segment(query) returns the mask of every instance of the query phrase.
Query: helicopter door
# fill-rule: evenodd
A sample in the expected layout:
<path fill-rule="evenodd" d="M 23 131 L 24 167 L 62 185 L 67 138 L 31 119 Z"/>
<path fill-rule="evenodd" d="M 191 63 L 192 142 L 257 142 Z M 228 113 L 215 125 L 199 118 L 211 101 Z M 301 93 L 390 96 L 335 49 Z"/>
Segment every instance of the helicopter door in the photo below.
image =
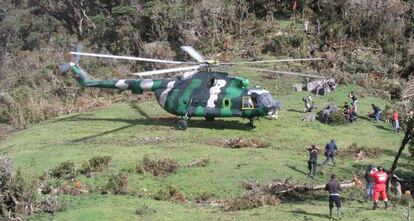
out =
<path fill-rule="evenodd" d="M 254 109 L 254 106 L 252 98 L 249 96 L 246 96 L 242 97 L 242 110 L 249 109 Z"/>

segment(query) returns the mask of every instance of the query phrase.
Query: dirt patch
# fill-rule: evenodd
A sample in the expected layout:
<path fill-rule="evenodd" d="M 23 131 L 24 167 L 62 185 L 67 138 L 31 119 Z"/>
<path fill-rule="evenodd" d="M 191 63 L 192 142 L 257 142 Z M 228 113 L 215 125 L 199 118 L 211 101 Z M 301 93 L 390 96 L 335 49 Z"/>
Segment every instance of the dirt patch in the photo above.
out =
<path fill-rule="evenodd" d="M 176 160 L 168 158 L 158 159 L 151 159 L 148 155 L 144 156 L 142 162 L 139 162 L 136 167 L 136 171 L 137 173 L 141 173 L 148 172 L 155 176 L 167 176 L 170 174 L 175 172 L 180 166 L 180 165 Z"/>
<path fill-rule="evenodd" d="M 339 152 L 339 156 L 346 157 L 351 157 L 357 161 L 361 161 L 367 159 L 375 159 L 379 158 L 382 154 L 382 150 L 381 149 L 377 147 L 373 147 L 359 146 L 355 143 L 352 143 L 349 147 Z"/>
<path fill-rule="evenodd" d="M 207 144 L 217 146 L 228 148 L 265 148 L 270 146 L 270 143 L 265 142 L 257 138 L 248 138 L 238 137 L 234 137 L 232 138 L 221 138 L 212 140 L 208 142 L 207 143 Z"/>

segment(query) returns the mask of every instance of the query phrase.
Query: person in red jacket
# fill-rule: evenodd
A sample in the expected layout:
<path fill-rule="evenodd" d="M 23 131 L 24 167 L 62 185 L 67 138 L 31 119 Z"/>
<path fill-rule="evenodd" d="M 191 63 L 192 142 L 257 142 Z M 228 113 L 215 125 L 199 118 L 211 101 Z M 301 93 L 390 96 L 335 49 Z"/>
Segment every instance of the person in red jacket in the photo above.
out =
<path fill-rule="evenodd" d="M 380 197 L 380 195 L 385 204 L 385 209 L 387 209 L 388 205 L 387 203 L 388 199 L 386 191 L 386 184 L 388 180 L 388 174 L 385 172 L 383 167 L 379 166 L 378 167 L 378 171 L 371 173 L 370 176 L 374 178 L 374 184 L 375 182 L 374 189 L 373 197 L 374 203 L 373 208 L 374 210 L 378 208 L 378 202 Z"/>
<path fill-rule="evenodd" d="M 397 111 L 394 111 L 393 114 L 393 127 L 395 131 L 395 132 L 399 132 L 400 130 L 399 120 L 399 116 Z"/>

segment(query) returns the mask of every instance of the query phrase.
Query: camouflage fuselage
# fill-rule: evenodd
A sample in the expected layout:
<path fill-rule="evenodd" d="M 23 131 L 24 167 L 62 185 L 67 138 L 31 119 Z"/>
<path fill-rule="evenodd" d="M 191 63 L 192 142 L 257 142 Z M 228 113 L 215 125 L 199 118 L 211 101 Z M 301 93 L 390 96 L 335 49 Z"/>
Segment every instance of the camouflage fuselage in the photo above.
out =
<path fill-rule="evenodd" d="M 130 90 L 134 93 L 140 94 L 145 91 L 153 91 L 160 106 L 168 112 L 174 115 L 192 117 L 205 117 L 209 118 L 216 117 L 239 117 L 252 118 L 267 115 L 272 107 L 269 102 L 260 102 L 260 96 L 264 94 L 270 96 L 268 91 L 261 89 L 248 89 L 248 80 L 236 77 L 229 77 L 226 73 L 218 72 L 199 72 L 187 78 L 182 77 L 178 77 L 174 79 L 166 79 L 158 80 L 146 79 L 142 80 L 138 79 L 102 80 L 90 80 L 86 72 L 82 69 L 75 65 L 72 69 L 80 84 L 86 87 L 91 87 L 108 88 L 126 90 Z"/>

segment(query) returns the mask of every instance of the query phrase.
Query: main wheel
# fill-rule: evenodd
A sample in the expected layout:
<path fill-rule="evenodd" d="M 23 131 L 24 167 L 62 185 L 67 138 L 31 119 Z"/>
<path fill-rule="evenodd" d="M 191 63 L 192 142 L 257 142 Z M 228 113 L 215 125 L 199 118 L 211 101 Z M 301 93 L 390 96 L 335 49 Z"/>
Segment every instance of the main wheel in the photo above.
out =
<path fill-rule="evenodd" d="M 247 130 L 251 130 L 255 128 L 255 127 L 252 122 L 248 122 L 250 123 L 245 124 L 245 129 Z"/>
<path fill-rule="evenodd" d="M 205 119 L 207 121 L 213 121 L 216 119 L 214 117 L 210 117 L 206 116 Z"/>
<path fill-rule="evenodd" d="M 181 119 L 177 121 L 177 125 L 178 129 L 182 130 L 186 130 L 188 126 L 187 121 L 183 119 Z"/>

